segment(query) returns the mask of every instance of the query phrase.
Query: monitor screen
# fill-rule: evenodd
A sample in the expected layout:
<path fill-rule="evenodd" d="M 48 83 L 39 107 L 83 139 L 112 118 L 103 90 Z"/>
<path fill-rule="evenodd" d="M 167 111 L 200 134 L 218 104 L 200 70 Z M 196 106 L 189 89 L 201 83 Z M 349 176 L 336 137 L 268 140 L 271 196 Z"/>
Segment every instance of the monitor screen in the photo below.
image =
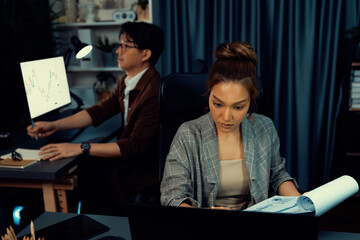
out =
<path fill-rule="evenodd" d="M 55 57 L 51 58 L 24 62 L 20 63 L 24 83 L 31 119 L 35 118 L 70 103 L 71 101 L 65 66 L 63 57 Z"/>

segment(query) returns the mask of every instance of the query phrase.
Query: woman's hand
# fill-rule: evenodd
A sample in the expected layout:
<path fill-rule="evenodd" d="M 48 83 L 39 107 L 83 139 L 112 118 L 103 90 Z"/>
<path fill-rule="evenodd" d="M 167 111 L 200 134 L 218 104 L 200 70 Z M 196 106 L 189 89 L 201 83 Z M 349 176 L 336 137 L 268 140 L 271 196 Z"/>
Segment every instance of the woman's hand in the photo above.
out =
<path fill-rule="evenodd" d="M 211 207 L 210 209 L 223 210 L 232 210 L 228 207 L 213 207 L 215 206 Z"/>
<path fill-rule="evenodd" d="M 81 151 L 80 143 L 60 143 L 58 144 L 49 144 L 41 148 L 40 149 L 39 155 L 40 155 L 47 154 L 41 158 L 43 159 L 41 160 L 45 160 L 54 161 L 63 158 L 74 157 L 79 155 L 82 154 L 82 149 Z"/>
<path fill-rule="evenodd" d="M 210 209 L 225 210 L 230 210 L 230 208 L 226 207 L 213 207 L 215 206 L 208 208 L 204 208 L 206 209 Z M 194 208 L 194 207 L 184 202 L 183 202 L 178 206 L 181 207 Z"/>
<path fill-rule="evenodd" d="M 299 196 L 301 195 L 298 191 L 296 187 L 292 181 L 288 180 L 280 184 L 280 186 L 278 188 L 278 194 L 282 196 Z"/>
<path fill-rule="evenodd" d="M 51 135 L 57 131 L 55 125 L 51 122 L 40 121 L 34 123 L 34 127 L 31 125 L 30 124 L 27 128 L 27 133 L 31 138 L 35 138 L 35 134 L 36 132 L 38 139 L 43 138 Z"/>

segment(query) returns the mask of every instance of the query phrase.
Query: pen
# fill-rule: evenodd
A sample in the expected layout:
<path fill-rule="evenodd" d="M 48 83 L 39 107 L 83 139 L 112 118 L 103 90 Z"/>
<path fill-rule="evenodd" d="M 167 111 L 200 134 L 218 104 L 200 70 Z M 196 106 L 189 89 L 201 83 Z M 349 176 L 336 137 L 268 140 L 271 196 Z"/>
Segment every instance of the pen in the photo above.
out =
<path fill-rule="evenodd" d="M 33 119 L 31 119 L 32 127 L 34 128 L 35 127 Z M 35 139 L 38 140 L 37 133 L 35 131 Z"/>

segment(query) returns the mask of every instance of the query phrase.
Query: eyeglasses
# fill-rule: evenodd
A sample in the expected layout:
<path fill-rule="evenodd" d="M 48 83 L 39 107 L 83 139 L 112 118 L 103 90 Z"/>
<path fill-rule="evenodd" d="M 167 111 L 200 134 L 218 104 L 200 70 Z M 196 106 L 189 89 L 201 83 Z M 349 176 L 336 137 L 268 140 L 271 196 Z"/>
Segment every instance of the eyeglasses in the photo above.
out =
<path fill-rule="evenodd" d="M 119 48 L 120 48 L 122 52 L 126 52 L 128 48 L 133 48 L 140 49 L 138 47 L 134 46 L 129 46 L 128 44 L 124 43 L 119 43 L 117 44 Z"/>
<path fill-rule="evenodd" d="M 11 156 L 13 160 L 21 161 L 22 159 L 22 155 L 14 150 L 14 151 L 11 152 Z"/>

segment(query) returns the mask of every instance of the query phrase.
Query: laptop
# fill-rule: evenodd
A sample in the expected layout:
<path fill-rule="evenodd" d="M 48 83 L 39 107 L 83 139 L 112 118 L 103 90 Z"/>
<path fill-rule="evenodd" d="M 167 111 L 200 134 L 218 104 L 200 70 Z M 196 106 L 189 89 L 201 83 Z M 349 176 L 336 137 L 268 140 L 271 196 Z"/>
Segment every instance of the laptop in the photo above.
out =
<path fill-rule="evenodd" d="M 128 214 L 132 240 L 155 239 L 248 239 L 317 239 L 317 218 L 310 214 L 291 214 L 269 213 L 205 209 L 172 207 L 168 207 L 157 205 L 128 205 Z"/>

